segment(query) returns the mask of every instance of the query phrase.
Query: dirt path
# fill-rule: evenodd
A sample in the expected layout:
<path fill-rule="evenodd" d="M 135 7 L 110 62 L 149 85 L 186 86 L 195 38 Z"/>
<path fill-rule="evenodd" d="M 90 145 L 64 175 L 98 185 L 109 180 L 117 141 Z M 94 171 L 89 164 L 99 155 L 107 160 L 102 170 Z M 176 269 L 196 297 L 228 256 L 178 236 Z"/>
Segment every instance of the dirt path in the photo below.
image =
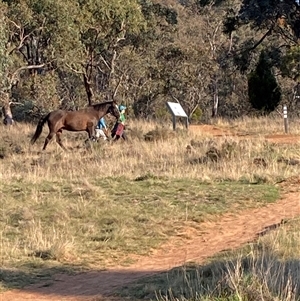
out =
<path fill-rule="evenodd" d="M 228 214 L 224 215 L 218 222 L 203 223 L 201 233 L 196 233 L 194 229 L 190 235 L 191 239 L 184 241 L 177 239 L 170 241 L 160 249 L 154 252 L 150 257 L 142 258 L 130 267 L 120 267 L 105 271 L 84 273 L 74 276 L 60 275 L 56 277 L 54 283 L 39 284 L 30 286 L 23 290 L 18 290 L 10 291 L 0 295 L 0 300 L 4 301 L 43 300 L 75 300 L 101 300 L 101 297 L 112 295 L 115 289 L 132 282 L 142 277 L 168 270 L 174 267 L 179 266 L 189 261 L 195 261 L 201 263 L 207 258 L 225 249 L 233 249 L 255 239 L 259 233 L 267 227 L 281 222 L 282 219 L 289 219 L 300 215 L 300 194 L 297 192 L 287 195 L 276 203 L 267 205 L 263 208 L 254 209 L 241 212 L 237 215 Z"/>
<path fill-rule="evenodd" d="M 284 219 L 289 219 L 300 215 L 300 178 L 295 178 L 283 185 L 289 186 L 288 191 L 295 191 L 287 194 L 283 198 L 274 204 L 270 204 L 262 208 L 247 210 L 240 212 L 236 215 L 230 214 L 225 214 L 216 222 L 209 222 L 201 224 L 201 232 L 193 228 L 185 230 L 189 239 L 174 238 L 157 250 L 149 257 L 140 257 L 137 262 L 129 267 L 118 267 L 104 271 L 96 271 L 79 274 L 75 276 L 61 275 L 57 275 L 53 282 L 33 285 L 21 290 L 13 290 L 0 295 L 0 301 L 37 301 L 41 300 L 46 301 L 54 300 L 58 301 L 107 300 L 113 300 L 107 297 L 113 295 L 115 289 L 120 288 L 124 285 L 129 284 L 142 277 L 169 270 L 174 267 L 179 266 L 189 261 L 204 262 L 205 259 L 225 249 L 233 249 L 255 239 L 259 233 L 268 227 L 279 223 Z"/>
<path fill-rule="evenodd" d="M 244 138 L 256 138 L 260 135 L 254 134 L 245 134 L 230 129 L 226 129 L 220 128 L 216 126 L 210 125 L 190 125 L 190 126 L 189 130 L 193 132 L 199 133 L 200 132 L 209 136 L 220 137 L 229 136 Z M 300 142 L 300 137 L 299 135 L 291 134 L 277 133 L 273 133 L 275 134 L 270 134 L 262 136 L 261 137 L 271 143 L 284 144 L 292 144 L 298 142 Z"/>

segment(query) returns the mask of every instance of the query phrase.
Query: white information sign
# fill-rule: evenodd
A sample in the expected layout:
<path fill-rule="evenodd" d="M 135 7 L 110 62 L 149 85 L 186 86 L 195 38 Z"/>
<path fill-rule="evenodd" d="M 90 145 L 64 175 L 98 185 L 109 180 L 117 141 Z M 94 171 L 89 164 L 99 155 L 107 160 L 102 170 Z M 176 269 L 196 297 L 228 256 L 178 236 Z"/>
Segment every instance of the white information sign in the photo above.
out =
<path fill-rule="evenodd" d="M 178 103 L 171 102 L 167 102 L 167 104 L 169 108 L 173 114 L 174 115 L 178 117 L 187 117 L 185 118 L 189 117 L 187 115 L 180 104 Z"/>
<path fill-rule="evenodd" d="M 186 128 L 188 128 L 188 117 L 187 115 L 180 104 L 179 103 L 167 102 L 167 105 L 169 109 L 170 110 L 173 117 L 173 130 L 177 129 L 176 128 L 176 117 L 184 117 L 186 120 Z"/>

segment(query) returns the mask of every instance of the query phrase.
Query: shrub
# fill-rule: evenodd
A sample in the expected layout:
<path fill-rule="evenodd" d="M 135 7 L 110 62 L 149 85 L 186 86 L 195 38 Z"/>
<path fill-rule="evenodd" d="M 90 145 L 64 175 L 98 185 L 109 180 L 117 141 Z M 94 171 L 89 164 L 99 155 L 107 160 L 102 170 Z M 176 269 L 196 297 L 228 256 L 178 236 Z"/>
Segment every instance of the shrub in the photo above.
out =
<path fill-rule="evenodd" d="M 271 69 L 271 65 L 268 61 L 267 57 L 263 51 L 260 56 L 259 61 L 255 70 L 256 71 L 251 72 L 248 79 L 248 90 L 249 100 L 253 108 L 260 111 L 264 114 L 268 114 L 275 110 L 279 103 L 281 98 L 281 90 L 273 74 Z"/>

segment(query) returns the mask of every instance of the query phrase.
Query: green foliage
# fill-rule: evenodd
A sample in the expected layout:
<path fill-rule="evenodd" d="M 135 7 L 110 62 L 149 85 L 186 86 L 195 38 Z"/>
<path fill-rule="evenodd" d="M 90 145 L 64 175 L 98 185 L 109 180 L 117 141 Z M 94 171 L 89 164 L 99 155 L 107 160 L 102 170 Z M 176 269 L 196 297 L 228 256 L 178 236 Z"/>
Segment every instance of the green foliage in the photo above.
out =
<path fill-rule="evenodd" d="M 89 46 L 95 38 L 104 46 L 104 48 L 108 48 L 110 43 L 117 37 L 121 30 L 126 28 L 126 33 L 129 34 L 138 33 L 145 24 L 144 23 L 140 7 L 136 0 L 128 0 L 124 1 L 114 0 L 115 1 L 108 0 L 99 2 L 90 0 L 81 1 L 81 9 L 86 13 L 82 28 L 84 43 Z M 89 35 L 94 31 L 94 35 Z"/>
<path fill-rule="evenodd" d="M 65 107 L 84 106 L 86 102 L 86 91 L 83 82 L 83 74 L 87 75 L 89 83 L 94 95 L 93 101 L 99 101 L 117 91 L 118 96 L 134 107 L 133 113 L 139 117 L 149 115 L 164 118 L 165 99 L 175 96 L 189 113 L 198 104 L 204 120 L 210 116 L 213 90 L 209 88 L 212 79 L 218 78 L 219 113 L 223 116 L 234 117 L 246 113 L 245 107 L 248 102 L 245 92 L 247 83 L 246 72 L 252 69 L 258 58 L 259 45 L 268 52 L 266 56 L 272 58 L 272 67 L 279 69 L 288 79 L 280 80 L 280 85 L 290 86 L 290 78 L 297 79 L 300 74 L 296 64 L 299 59 L 299 47 L 295 43 L 299 28 L 294 0 L 286 2 L 284 6 L 280 1 L 237 0 L 233 2 L 226 0 L 189 0 L 179 1 L 125 0 L 106 0 L 98 2 L 93 0 L 21 0 L 1 1 L 0 50 L 0 62 L 1 90 L 9 88 L 10 78 L 17 70 L 21 70 L 17 77 L 19 83 L 13 94 L 16 100 L 23 103 L 31 101 L 32 97 L 27 95 L 30 89 L 32 75 L 43 85 L 44 76 L 52 72 L 56 74 L 49 75 L 57 78 L 55 90 L 58 98 L 63 100 Z M 279 30 L 276 21 L 277 12 L 287 15 L 287 26 Z M 43 97 L 34 103 L 47 111 L 50 106 L 42 100 L 48 98 L 42 90 Z M 45 64 L 44 68 L 25 70 L 27 65 Z M 280 47 L 287 44 L 290 48 Z M 53 106 L 59 105 L 55 100 Z M 237 65 L 239 72 L 235 72 Z"/>
<path fill-rule="evenodd" d="M 177 20 L 178 15 L 177 11 L 171 8 L 166 6 L 159 3 L 153 3 L 152 1 L 146 0 L 139 0 L 142 10 L 143 14 L 146 20 L 150 21 L 154 21 L 156 16 L 157 17 L 161 17 L 165 19 L 168 23 L 169 24 L 174 25 L 178 23 L 178 18 Z"/>
<path fill-rule="evenodd" d="M 162 3 L 154 3 L 149 0 L 139 0 L 139 3 L 142 14 L 143 15 L 144 25 L 141 29 L 138 35 L 128 35 L 128 37 L 131 41 L 134 47 L 140 51 L 147 51 L 148 56 L 152 56 L 156 50 L 157 45 L 164 45 L 163 40 L 168 39 L 172 35 L 171 32 L 175 29 L 178 24 L 179 18 L 178 11 L 174 8 L 169 6 Z"/>
<path fill-rule="evenodd" d="M 67 45 L 69 40 L 66 35 L 63 34 L 64 31 L 69 29 L 71 23 L 66 12 L 67 10 L 70 16 L 75 14 L 70 5 L 65 2 L 59 1 L 52 2 L 47 0 L 41 1 L 26 1 L 10 1 L 9 6 L 8 15 L 11 33 L 15 33 L 11 39 L 11 41 L 14 45 L 19 46 L 16 51 L 25 62 L 29 64 L 47 62 L 47 58 L 52 60 L 59 54 L 59 47 L 65 46 L 61 43 L 57 44 L 58 35 Z M 25 39 L 21 32 L 23 31 L 27 35 Z M 71 37 L 72 41 L 76 40 Z M 70 37 L 70 32 L 67 33 Z"/>
<path fill-rule="evenodd" d="M 60 107 L 60 100 L 58 96 L 58 91 L 59 80 L 56 73 L 45 73 L 47 74 L 33 76 L 28 80 L 21 85 L 13 89 L 13 97 L 18 99 L 22 99 L 22 105 L 14 109 L 14 113 L 17 120 L 25 120 L 29 121 L 34 117 L 39 117 L 47 112 L 51 111 Z M 47 89 L 44 89 L 46 85 Z"/>
<path fill-rule="evenodd" d="M 158 3 L 153 5 L 154 11 L 155 14 L 159 16 L 164 17 L 167 22 L 172 25 L 178 24 L 177 23 L 177 12 L 173 9 L 169 8 L 165 6 L 162 6 L 162 5 Z"/>
<path fill-rule="evenodd" d="M 199 106 L 198 106 L 193 113 L 190 119 L 191 124 L 192 123 L 196 123 L 200 121 L 203 114 L 203 112 Z"/>
<path fill-rule="evenodd" d="M 34 80 L 33 95 L 34 102 L 38 104 L 42 107 L 47 111 L 50 111 L 55 109 L 59 107 L 60 104 L 56 91 L 58 83 L 58 79 L 56 74 L 46 73 L 48 74 L 42 75 L 44 76 L 39 76 Z M 47 89 L 45 89 L 45 85 L 46 85 Z"/>
<path fill-rule="evenodd" d="M 300 60 L 300 46 L 296 45 L 289 48 L 281 63 L 281 69 L 284 76 L 288 76 L 291 77 L 296 80 L 300 81 L 300 68 L 299 64 Z"/>
<path fill-rule="evenodd" d="M 182 50 L 178 47 L 169 45 L 169 46 L 159 49 L 157 56 L 157 58 L 165 60 L 170 61 L 172 60 L 176 62 L 176 61 L 181 60 L 186 58 Z"/>
<path fill-rule="evenodd" d="M 250 102 L 253 108 L 267 114 L 273 111 L 278 105 L 280 101 L 281 97 L 281 90 L 272 72 L 271 67 L 266 56 L 263 51 L 260 56 L 259 61 L 256 67 L 255 71 L 251 72 L 248 79 L 248 93 Z"/>

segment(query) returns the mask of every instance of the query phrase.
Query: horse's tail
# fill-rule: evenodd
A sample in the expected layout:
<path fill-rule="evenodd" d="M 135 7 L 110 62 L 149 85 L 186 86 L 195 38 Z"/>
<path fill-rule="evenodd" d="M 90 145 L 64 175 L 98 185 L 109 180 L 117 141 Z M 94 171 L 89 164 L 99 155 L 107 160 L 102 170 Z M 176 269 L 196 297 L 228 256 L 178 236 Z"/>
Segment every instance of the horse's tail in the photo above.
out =
<path fill-rule="evenodd" d="M 50 115 L 50 113 L 49 113 L 44 117 L 43 117 L 40 119 L 36 128 L 35 134 L 33 136 L 31 140 L 31 144 L 34 144 L 41 134 L 43 129 L 44 124 L 45 124 L 48 119 Z"/>

